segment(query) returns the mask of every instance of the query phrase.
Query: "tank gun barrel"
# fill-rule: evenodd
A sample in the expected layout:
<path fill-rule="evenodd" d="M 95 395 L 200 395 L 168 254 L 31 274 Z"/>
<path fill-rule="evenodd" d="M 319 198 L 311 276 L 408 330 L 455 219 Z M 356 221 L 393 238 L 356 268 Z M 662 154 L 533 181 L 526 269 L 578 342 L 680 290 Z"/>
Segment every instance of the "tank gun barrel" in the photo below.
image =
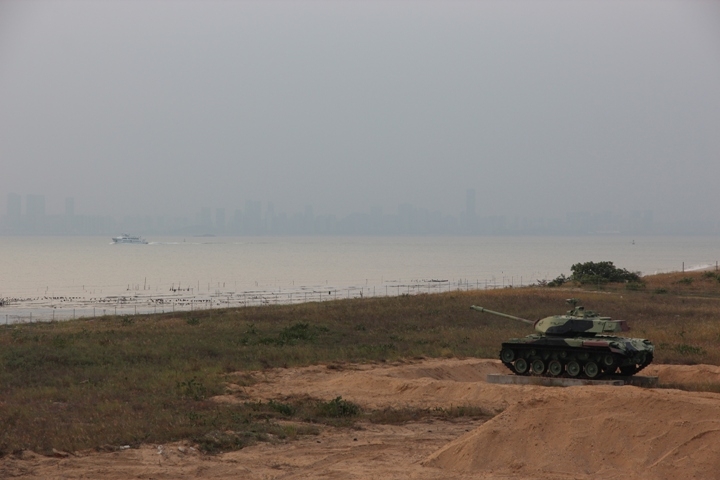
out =
<path fill-rule="evenodd" d="M 489 313 L 495 315 L 500 316 L 511 319 L 520 321 L 534 326 L 535 322 L 530 320 L 503 313 L 487 309 L 483 307 L 473 305 L 469 308 L 481 312 Z"/>

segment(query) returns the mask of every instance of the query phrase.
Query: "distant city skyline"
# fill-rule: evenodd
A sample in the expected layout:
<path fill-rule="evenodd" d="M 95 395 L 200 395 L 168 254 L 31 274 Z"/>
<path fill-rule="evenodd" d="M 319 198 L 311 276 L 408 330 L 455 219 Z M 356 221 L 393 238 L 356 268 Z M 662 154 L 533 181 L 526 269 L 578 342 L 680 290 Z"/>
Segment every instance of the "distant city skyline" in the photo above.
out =
<path fill-rule="evenodd" d="M 146 235 L 371 235 L 566 235 L 611 234 L 643 235 L 666 234 L 696 234 L 711 235 L 720 234 L 720 224 L 692 223 L 664 223 L 656 221 L 653 210 L 618 212 L 568 211 L 564 216 L 551 218 L 528 215 L 509 216 L 496 214 L 489 206 L 477 206 L 475 188 L 468 188 L 458 199 L 456 212 L 444 212 L 402 203 L 396 209 L 388 211 L 378 206 L 345 214 L 316 214 L 313 205 L 306 205 L 301 209 L 290 212 L 277 209 L 273 202 L 247 200 L 243 206 L 202 206 L 184 215 L 94 215 L 84 214 L 75 197 L 48 200 L 43 194 L 23 194 L 12 192 L 7 195 L 5 212 L 0 220 L 0 235 L 113 235 L 124 232 Z"/>
<path fill-rule="evenodd" d="M 202 226 L 233 232 L 473 232 L 479 233 L 637 231 L 664 232 L 717 232 L 720 214 L 720 8 L 719 1 L 492 0 L 474 1 L 252 1 L 2 0 L 0 8 L 0 215 L 15 207 L 5 204 L 9 192 L 19 194 L 25 231 L 58 231 L 69 227 L 108 233 L 126 229 L 141 232 L 202 231 Z"/>

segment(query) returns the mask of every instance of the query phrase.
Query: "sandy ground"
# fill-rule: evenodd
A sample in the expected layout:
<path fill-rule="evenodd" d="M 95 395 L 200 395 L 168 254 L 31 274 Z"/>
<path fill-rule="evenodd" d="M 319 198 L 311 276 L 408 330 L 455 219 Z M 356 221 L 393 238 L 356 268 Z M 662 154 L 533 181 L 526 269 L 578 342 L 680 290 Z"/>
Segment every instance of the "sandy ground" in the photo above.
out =
<path fill-rule="evenodd" d="M 230 394 L 214 398 L 217 402 L 228 403 L 305 394 L 329 400 L 340 395 L 367 408 L 414 406 L 428 408 L 467 405 L 479 406 L 499 414 L 487 422 L 464 419 L 454 422 L 431 420 L 396 426 L 364 424 L 355 429 L 323 427 L 319 435 L 279 444 L 265 443 L 217 456 L 203 456 L 189 444 L 153 445 L 107 453 L 88 452 L 46 457 L 29 452 L 0 458 L 0 478 L 92 478 L 125 479 L 245 478 L 250 479 L 308 478 L 513 479 L 621 479 L 720 478 L 720 394 L 631 387 L 591 386 L 569 388 L 486 384 L 487 373 L 507 373 L 498 361 L 473 359 L 440 359 L 376 365 L 338 365 L 269 370 L 255 373 L 258 383 L 248 388 L 229 383 Z M 682 385 L 720 384 L 720 367 L 704 365 L 685 366 L 651 365 L 642 374 L 659 375 L 661 384 Z"/>

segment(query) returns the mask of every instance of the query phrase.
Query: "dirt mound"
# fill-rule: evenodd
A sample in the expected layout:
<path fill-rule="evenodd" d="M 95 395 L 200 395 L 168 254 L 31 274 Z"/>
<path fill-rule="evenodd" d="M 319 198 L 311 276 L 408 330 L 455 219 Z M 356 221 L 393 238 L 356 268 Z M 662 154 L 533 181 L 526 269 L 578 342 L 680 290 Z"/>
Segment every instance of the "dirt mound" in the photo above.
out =
<path fill-rule="evenodd" d="M 518 475 L 564 478 L 642 478 L 653 479 L 678 477 L 689 478 L 716 478 L 720 467 L 720 399 L 719 395 L 665 390 L 644 390 L 632 387 L 592 387 L 588 388 L 549 389 L 514 405 L 490 421 L 431 455 L 424 464 L 457 472 Z"/>
<path fill-rule="evenodd" d="M 716 478 L 720 467 L 720 394 L 663 389 L 646 390 L 634 387 L 604 387 L 593 386 L 562 388 L 485 383 L 488 373 L 508 373 L 499 361 L 474 359 L 436 359 L 371 365 L 323 365 L 301 368 L 268 370 L 252 374 L 257 383 L 251 386 L 229 385 L 229 393 L 213 400 L 226 403 L 275 399 L 288 395 L 308 395 L 328 400 L 340 396 L 368 408 L 403 407 L 431 408 L 470 405 L 500 413 L 489 421 L 462 419 L 452 422 L 428 421 L 399 425 L 364 424 L 358 429 L 323 429 L 320 434 L 284 443 L 264 443 L 218 456 L 203 456 L 189 444 L 149 445 L 108 453 L 85 453 L 46 457 L 30 454 L 0 458 L 0 478 L 19 476 L 25 478 L 198 478 L 332 478 L 499 479 L 615 479 Z M 651 365 L 641 373 L 660 376 L 660 385 L 694 386 L 720 383 L 720 366 Z M 238 377 L 228 375 L 229 382 Z"/>
<path fill-rule="evenodd" d="M 667 365 L 655 364 L 647 367 L 643 370 L 642 375 L 658 376 L 660 385 L 667 386 L 682 386 L 686 387 L 716 385 L 720 385 L 720 367 L 712 365 Z"/>

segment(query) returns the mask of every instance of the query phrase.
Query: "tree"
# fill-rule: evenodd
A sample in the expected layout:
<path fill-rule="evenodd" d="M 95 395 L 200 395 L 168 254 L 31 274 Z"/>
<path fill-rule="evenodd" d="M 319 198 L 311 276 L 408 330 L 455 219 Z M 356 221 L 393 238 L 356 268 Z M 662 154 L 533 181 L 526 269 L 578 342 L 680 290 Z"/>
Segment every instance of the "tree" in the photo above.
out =
<path fill-rule="evenodd" d="M 571 279 L 582 284 L 616 283 L 639 282 L 640 278 L 638 273 L 631 272 L 626 269 L 621 269 L 614 266 L 613 262 L 609 261 L 601 262 L 587 262 L 574 264 L 571 268 L 572 274 Z"/>

